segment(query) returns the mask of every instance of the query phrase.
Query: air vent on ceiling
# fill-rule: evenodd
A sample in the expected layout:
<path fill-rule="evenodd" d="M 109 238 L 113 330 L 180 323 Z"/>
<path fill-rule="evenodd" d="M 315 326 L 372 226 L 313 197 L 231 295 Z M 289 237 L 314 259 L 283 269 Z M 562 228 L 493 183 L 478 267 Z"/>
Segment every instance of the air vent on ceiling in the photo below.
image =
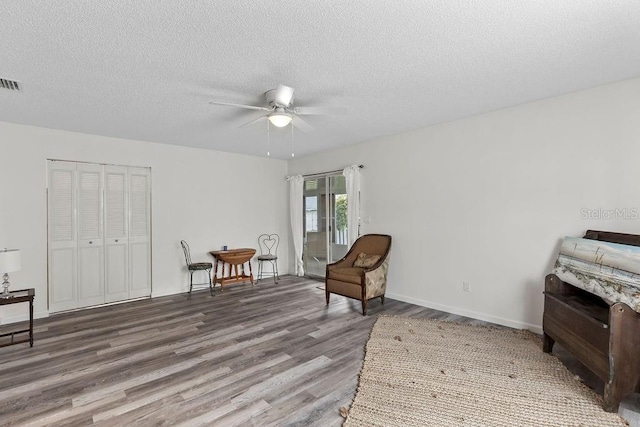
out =
<path fill-rule="evenodd" d="M 22 89 L 22 82 L 17 81 L 3 78 L 0 77 L 0 88 L 5 89 L 7 89 L 17 91 L 21 91 Z"/>

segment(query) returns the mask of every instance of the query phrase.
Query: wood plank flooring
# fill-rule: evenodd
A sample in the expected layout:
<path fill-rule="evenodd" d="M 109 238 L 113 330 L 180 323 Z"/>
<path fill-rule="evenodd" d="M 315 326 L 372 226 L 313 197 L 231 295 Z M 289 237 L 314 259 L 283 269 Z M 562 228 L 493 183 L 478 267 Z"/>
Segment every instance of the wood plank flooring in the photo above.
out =
<path fill-rule="evenodd" d="M 265 279 L 255 286 L 248 284 L 233 284 L 211 297 L 207 290 L 195 292 L 190 300 L 183 294 L 61 314 L 36 320 L 34 348 L 24 344 L 0 348 L 0 425 L 98 425 L 102 426 L 149 425 L 183 425 L 338 426 L 342 424 L 339 407 L 349 407 L 355 392 L 364 354 L 364 347 L 375 319 L 380 313 L 482 324 L 478 321 L 389 299 L 382 306 L 379 299 L 369 302 L 369 316 L 360 315 L 360 302 L 333 295 L 327 308 L 321 282 L 284 275 L 277 284 Z M 22 326 L 17 324 L 0 327 L 0 333 Z"/>

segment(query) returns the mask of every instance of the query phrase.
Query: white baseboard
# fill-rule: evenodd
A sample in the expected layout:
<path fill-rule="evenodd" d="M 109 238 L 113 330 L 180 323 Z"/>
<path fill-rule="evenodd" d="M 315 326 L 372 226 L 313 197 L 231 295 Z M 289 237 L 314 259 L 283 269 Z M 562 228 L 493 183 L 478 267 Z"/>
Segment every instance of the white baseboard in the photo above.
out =
<path fill-rule="evenodd" d="M 399 294 L 387 292 L 386 295 L 388 298 L 442 311 L 489 322 L 518 329 L 526 329 L 538 334 L 542 334 L 542 326 L 508 319 L 483 313 L 467 310 L 456 307 L 441 304 Z M 20 315 L 4 317 L 0 318 L 0 324 L 4 325 L 29 320 L 29 314 L 22 314 Z M 151 298 L 174 295 L 186 292 L 186 291 L 166 290 L 163 292 L 154 292 Z M 34 312 L 34 319 L 44 318 L 49 317 L 50 313 L 46 311 Z"/>
<path fill-rule="evenodd" d="M 15 323 L 29 320 L 29 313 L 13 316 L 2 317 L 0 320 L 0 324 L 4 325 L 7 324 Z M 42 311 L 40 312 L 34 312 L 34 319 L 43 318 L 49 317 L 49 311 Z"/>
<path fill-rule="evenodd" d="M 535 333 L 542 334 L 542 326 L 508 319 L 483 313 L 463 309 L 456 307 L 445 305 L 394 293 L 387 292 L 386 297 L 424 307 L 438 310 L 458 315 L 472 318 L 517 329 L 524 329 L 529 330 Z"/>
<path fill-rule="evenodd" d="M 184 290 L 174 290 L 176 289 L 170 290 L 166 290 L 154 292 L 152 292 L 151 298 L 163 297 L 165 296 L 176 295 L 188 292 L 188 288 Z"/>

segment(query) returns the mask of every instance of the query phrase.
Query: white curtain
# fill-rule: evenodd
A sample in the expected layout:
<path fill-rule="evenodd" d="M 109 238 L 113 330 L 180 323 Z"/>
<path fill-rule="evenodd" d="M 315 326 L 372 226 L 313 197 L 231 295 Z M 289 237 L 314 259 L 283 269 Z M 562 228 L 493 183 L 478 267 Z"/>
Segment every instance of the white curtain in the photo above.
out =
<path fill-rule="evenodd" d="M 291 228 L 294 246 L 295 256 L 295 274 L 298 276 L 303 276 L 304 272 L 302 256 L 303 248 L 303 189 L 304 179 L 302 175 L 288 176 L 289 185 L 290 203 L 290 208 Z"/>
<path fill-rule="evenodd" d="M 360 189 L 360 167 L 356 165 L 346 167 L 343 171 L 344 177 L 345 175 L 347 199 L 347 216 L 348 244 L 350 248 L 359 236 Z"/>

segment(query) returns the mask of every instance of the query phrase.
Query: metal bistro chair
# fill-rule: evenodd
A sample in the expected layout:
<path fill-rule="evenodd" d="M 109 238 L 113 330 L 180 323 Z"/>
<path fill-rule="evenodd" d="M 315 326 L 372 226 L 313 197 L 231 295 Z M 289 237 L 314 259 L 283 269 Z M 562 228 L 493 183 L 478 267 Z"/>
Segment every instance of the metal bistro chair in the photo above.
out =
<path fill-rule="evenodd" d="M 278 283 L 279 276 L 278 272 L 277 255 L 277 251 L 279 243 L 279 238 L 278 234 L 263 234 L 259 236 L 258 241 L 260 250 L 260 254 L 257 258 L 258 262 L 258 273 L 256 283 L 263 278 L 264 272 L 263 264 L 267 262 L 271 264 L 271 274 L 274 279 L 274 283 Z"/>
<path fill-rule="evenodd" d="M 186 241 L 182 240 L 181 244 L 184 254 L 187 267 L 190 273 L 189 299 L 191 296 L 191 294 L 194 283 L 193 282 L 193 273 L 196 271 L 206 271 L 209 279 L 209 286 L 211 295 L 214 296 L 214 291 L 211 276 L 211 272 L 213 267 L 212 263 L 208 262 L 193 263 L 191 259 L 189 246 Z M 206 283 L 198 283 L 197 285 L 206 285 Z"/>

